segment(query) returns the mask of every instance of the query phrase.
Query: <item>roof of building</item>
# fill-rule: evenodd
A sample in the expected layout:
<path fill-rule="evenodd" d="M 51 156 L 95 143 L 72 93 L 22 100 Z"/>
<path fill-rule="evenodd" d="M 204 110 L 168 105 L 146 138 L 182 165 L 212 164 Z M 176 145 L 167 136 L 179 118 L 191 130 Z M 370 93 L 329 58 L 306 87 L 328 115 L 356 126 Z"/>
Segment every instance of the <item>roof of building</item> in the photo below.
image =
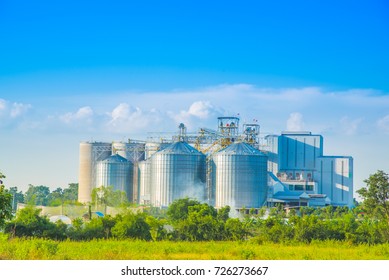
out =
<path fill-rule="evenodd" d="M 249 155 L 266 156 L 265 154 L 246 143 L 242 142 L 237 142 L 239 143 L 234 143 L 223 149 L 218 152 L 218 154 L 222 154 L 239 155 Z"/>
<path fill-rule="evenodd" d="M 160 151 L 159 151 L 155 154 L 184 154 L 199 155 L 203 155 L 203 154 L 193 147 L 188 144 L 188 143 L 180 141 L 179 141 L 171 144 Z"/>
<path fill-rule="evenodd" d="M 127 162 L 129 161 L 125 158 L 117 154 L 113 155 L 112 155 L 107 158 L 103 160 L 103 162 L 108 163 L 114 163 L 123 162 Z"/>

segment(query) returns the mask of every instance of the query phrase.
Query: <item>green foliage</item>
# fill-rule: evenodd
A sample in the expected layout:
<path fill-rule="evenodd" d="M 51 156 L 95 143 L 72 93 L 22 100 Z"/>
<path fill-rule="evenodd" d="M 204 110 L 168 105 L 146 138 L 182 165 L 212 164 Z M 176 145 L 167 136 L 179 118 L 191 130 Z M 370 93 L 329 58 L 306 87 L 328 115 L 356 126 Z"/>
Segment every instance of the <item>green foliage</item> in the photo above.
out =
<path fill-rule="evenodd" d="M 5 177 L 0 171 L 0 229 L 3 227 L 6 221 L 7 220 L 12 218 L 12 194 L 7 190 L 5 188 L 1 179 L 5 178 Z"/>
<path fill-rule="evenodd" d="M 12 207 L 13 211 L 16 211 L 18 202 L 19 203 L 24 203 L 24 195 L 22 191 L 18 191 L 17 187 L 11 187 L 9 190 L 9 191 L 12 195 Z"/>
<path fill-rule="evenodd" d="M 58 188 L 51 192 L 47 186 L 36 186 L 30 185 L 27 191 L 24 195 L 24 199 L 22 200 L 16 195 L 17 202 L 24 202 L 30 205 L 55 206 L 59 206 L 65 204 L 77 204 L 78 194 L 78 184 L 71 183 L 66 189 Z M 15 193 L 20 196 L 22 193 L 21 191 L 20 193 Z M 15 192 L 17 192 L 17 188 L 15 188 Z"/>
<path fill-rule="evenodd" d="M 118 190 L 114 190 L 112 186 L 111 186 L 106 187 L 102 186 L 98 188 L 94 188 L 91 195 L 92 199 L 92 204 L 99 205 L 104 205 L 113 207 L 117 207 L 128 204 L 127 194 L 123 191 Z"/>
<path fill-rule="evenodd" d="M 217 211 L 217 218 L 222 221 L 225 222 L 229 219 L 229 214 L 231 209 L 230 206 L 226 206 L 221 208 Z"/>
<path fill-rule="evenodd" d="M 324 240 L 325 238 L 325 234 L 323 231 L 323 226 L 322 221 L 319 220 L 317 216 L 311 215 L 306 215 L 302 217 L 294 217 L 293 221 L 294 225 L 294 239 L 299 242 L 304 242 L 309 243 L 313 240 Z"/>
<path fill-rule="evenodd" d="M 5 231 L 14 237 L 41 237 L 59 240 L 67 239 L 78 241 L 114 238 L 118 240 L 129 239 L 161 242 L 165 240 L 179 241 L 238 241 L 242 242 L 249 240 L 259 244 L 277 243 L 286 244 L 313 244 L 330 240 L 334 242 L 346 242 L 350 244 L 367 244 L 371 245 L 389 242 L 389 224 L 380 207 L 380 216 L 372 214 L 364 217 L 361 212 L 366 208 L 364 204 L 352 209 L 345 207 L 326 207 L 322 208 L 302 207 L 296 212 L 293 208 L 287 215 L 281 204 L 270 209 L 269 217 L 265 219 L 266 208 L 261 208 L 256 215 L 257 210 L 251 209 L 247 212 L 244 208 L 238 219 L 229 217 L 231 208 L 227 206 L 217 210 L 211 205 L 187 198 L 174 201 L 168 209 L 151 208 L 143 213 L 136 213 L 128 210 L 114 217 L 108 216 L 96 218 L 86 221 L 79 219 L 73 220 L 70 227 L 59 222 L 55 224 L 49 222 L 47 218 L 41 216 L 39 211 L 31 206 L 19 211 L 15 219 L 5 225 Z M 98 189 L 94 189 L 95 202 L 101 204 L 121 204 L 121 192 L 116 192 L 111 188 L 101 188 L 101 195 L 97 196 Z M 47 196 L 51 204 L 64 199 L 66 191 L 58 188 Z M 236 253 L 245 259 L 256 258 L 258 253 L 248 248 Z M 170 249 L 166 249 L 165 253 L 168 257 L 175 252 Z M 77 185 L 72 185 L 73 191 L 77 189 Z M 372 213 L 378 213 L 376 208 Z M 43 193 L 45 188 L 40 188 Z"/>
<path fill-rule="evenodd" d="M 79 241 L 79 240 L 83 240 L 83 233 L 84 223 L 82 219 L 81 218 L 77 218 L 72 221 L 72 226 L 67 229 L 66 234 L 69 239 Z"/>
<path fill-rule="evenodd" d="M 363 199 L 362 205 L 368 215 L 380 219 L 384 219 L 389 220 L 389 175 L 381 170 L 379 170 L 375 173 L 369 176 L 369 178 L 364 181 L 366 183 L 366 187 L 360 188 L 357 192 Z"/>
<path fill-rule="evenodd" d="M 112 233 L 113 237 L 120 238 L 118 239 L 130 238 L 137 239 L 146 240 L 148 241 L 153 239 L 150 233 L 150 225 L 146 221 L 146 216 L 142 213 L 135 213 L 129 212 L 122 216 L 119 216 L 117 222 L 112 228 Z"/>
<path fill-rule="evenodd" d="M 77 203 L 78 197 L 78 190 L 79 186 L 78 183 L 70 183 L 67 188 L 63 189 L 63 201 L 66 203 L 70 203 L 74 204 Z"/>
<path fill-rule="evenodd" d="M 221 221 L 217 220 L 217 212 L 215 208 L 204 203 L 205 204 L 198 204 L 193 206 L 189 206 L 188 210 L 189 208 L 187 219 L 181 221 L 176 229 L 179 233 L 180 239 L 185 240 L 197 241 L 216 240 L 220 240 L 222 235 L 222 225 Z"/>
<path fill-rule="evenodd" d="M 30 184 L 28 189 L 26 193 L 25 194 L 25 202 L 31 205 L 38 205 L 47 206 L 48 198 L 49 193 L 50 195 L 50 189 L 46 186 L 34 186 Z"/>
<path fill-rule="evenodd" d="M 57 189 L 47 195 L 47 205 L 50 206 L 59 206 L 63 204 L 63 191 L 61 188 L 57 188 Z"/>
<path fill-rule="evenodd" d="M 165 219 L 161 219 L 153 217 L 154 216 L 147 215 L 146 217 L 146 221 L 147 223 L 150 227 L 150 233 L 153 241 L 158 241 L 165 240 L 169 238 L 169 235 L 166 229 L 165 228 L 166 223 L 167 225 L 167 221 Z"/>
<path fill-rule="evenodd" d="M 33 236 L 38 237 L 45 237 L 57 240 L 62 240 L 66 238 L 65 231 L 67 226 L 61 222 L 59 222 L 56 224 L 50 222 L 47 217 L 43 217 L 39 215 L 41 210 L 37 209 L 32 206 L 29 206 L 18 211 L 15 219 L 10 222 L 6 224 L 5 231 L 15 237 L 29 237 Z"/>
<path fill-rule="evenodd" d="M 169 218 L 172 222 L 176 222 L 187 219 L 189 212 L 189 207 L 201 204 L 196 200 L 191 199 L 187 198 L 182 198 L 184 199 L 179 199 L 174 201 L 168 208 L 167 214 Z"/>
<path fill-rule="evenodd" d="M 245 239 L 248 233 L 245 227 L 244 223 L 243 223 L 237 218 L 231 218 L 226 221 L 225 226 L 225 240 L 231 240 L 236 241 Z"/>
<path fill-rule="evenodd" d="M 86 223 L 85 224 L 82 230 L 82 239 L 85 240 L 100 239 L 105 237 L 104 227 L 103 222 L 101 218 L 95 218 L 90 221 Z"/>

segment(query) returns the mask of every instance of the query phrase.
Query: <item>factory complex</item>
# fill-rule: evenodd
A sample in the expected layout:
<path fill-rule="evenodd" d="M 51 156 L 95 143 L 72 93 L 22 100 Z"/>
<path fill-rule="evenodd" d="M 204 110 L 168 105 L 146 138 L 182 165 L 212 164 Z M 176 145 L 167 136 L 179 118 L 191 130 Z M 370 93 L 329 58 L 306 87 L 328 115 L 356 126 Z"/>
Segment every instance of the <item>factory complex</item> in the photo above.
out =
<path fill-rule="evenodd" d="M 90 203 L 93 189 L 104 186 L 125 192 L 129 201 L 137 204 L 164 208 L 169 206 L 176 199 L 188 197 L 207 203 L 217 208 L 228 206 L 235 210 L 258 208 L 280 204 L 290 208 L 304 206 L 323 207 L 328 205 L 353 207 L 353 160 L 351 156 L 327 156 L 323 154 L 323 136 L 301 131 L 283 132 L 279 135 L 260 136 L 260 127 L 256 122 L 240 125 L 240 119 L 236 117 L 218 117 L 217 122 L 217 129 L 201 128 L 195 133 L 187 133 L 185 125 L 180 123 L 178 133 L 169 139 L 165 138 L 141 140 L 128 140 L 128 142 L 80 142 L 79 179 L 79 202 Z"/>

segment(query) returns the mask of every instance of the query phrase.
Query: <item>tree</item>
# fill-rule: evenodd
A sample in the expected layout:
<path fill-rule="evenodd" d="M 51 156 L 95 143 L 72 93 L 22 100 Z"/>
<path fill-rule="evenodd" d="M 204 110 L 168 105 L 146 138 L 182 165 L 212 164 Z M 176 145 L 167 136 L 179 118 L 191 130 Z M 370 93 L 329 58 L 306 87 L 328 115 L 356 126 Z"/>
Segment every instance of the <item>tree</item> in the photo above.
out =
<path fill-rule="evenodd" d="M 61 188 L 57 188 L 57 189 L 47 195 L 47 197 L 46 202 L 48 206 L 60 206 L 63 202 L 63 191 Z"/>
<path fill-rule="evenodd" d="M 357 192 L 363 199 L 363 203 L 362 205 L 368 215 L 370 215 L 379 219 L 383 218 L 388 221 L 389 219 L 389 178 L 388 174 L 381 170 L 378 170 L 377 172 L 371 175 L 368 179 L 364 180 L 366 187 L 360 188 Z"/>
<path fill-rule="evenodd" d="M 124 215 L 118 217 L 118 220 L 111 230 L 112 236 L 120 239 L 129 238 L 145 240 L 149 241 L 153 239 L 150 233 L 150 225 L 146 221 L 146 215 L 143 213 L 137 213 L 135 214 L 131 212 L 128 212 Z"/>
<path fill-rule="evenodd" d="M 59 239 L 61 240 L 65 238 L 64 230 L 66 227 L 63 223 L 58 225 L 58 229 L 56 224 L 50 222 L 48 218 L 44 216 L 40 216 L 41 209 L 38 209 L 31 205 L 29 205 L 25 208 L 21 209 L 17 212 L 16 218 L 7 224 L 5 228 L 5 232 L 9 233 L 13 236 L 20 237 L 39 237 L 55 239 Z"/>
<path fill-rule="evenodd" d="M 107 187 L 102 186 L 98 188 L 94 188 L 91 195 L 92 199 L 92 204 L 95 204 L 96 206 L 100 205 L 104 205 L 113 207 L 117 207 L 127 203 L 128 201 L 127 196 L 125 192 L 120 190 L 114 190 L 112 185 Z"/>
<path fill-rule="evenodd" d="M 78 183 L 69 183 L 68 188 L 63 189 L 63 199 L 65 202 L 69 202 L 76 203 L 78 199 L 78 190 L 79 186 Z"/>
<path fill-rule="evenodd" d="M 45 206 L 47 205 L 48 197 L 50 193 L 49 187 L 45 186 L 34 186 L 30 184 L 29 188 L 25 194 L 25 202 L 29 204 L 36 205 L 41 205 Z"/>
<path fill-rule="evenodd" d="M 231 218 L 227 220 L 225 224 L 225 234 L 227 239 L 230 240 L 243 240 L 248 233 L 245 228 L 243 223 L 237 218 Z"/>
<path fill-rule="evenodd" d="M 24 195 L 22 191 L 18 191 L 17 187 L 11 187 L 10 190 L 9 190 L 13 198 L 12 199 L 12 205 L 13 211 L 16 211 L 18 202 L 19 203 L 24 203 Z"/>
<path fill-rule="evenodd" d="M 5 177 L 0 171 L 0 227 L 1 229 L 4 225 L 6 220 L 12 218 L 12 194 L 7 190 L 5 188 L 1 179 L 5 178 Z"/>
<path fill-rule="evenodd" d="M 187 198 L 182 198 L 184 199 L 179 199 L 174 201 L 168 208 L 167 214 L 170 220 L 174 222 L 176 222 L 181 220 L 185 220 L 188 216 L 189 211 L 189 207 L 197 205 L 201 205 L 199 204 L 201 203 L 196 200 L 191 199 Z"/>
<path fill-rule="evenodd" d="M 226 222 L 229 218 L 229 214 L 231 209 L 229 205 L 225 206 L 219 209 L 217 212 L 218 219 L 224 222 Z"/>
<path fill-rule="evenodd" d="M 197 204 L 193 206 L 189 206 L 187 215 L 185 219 L 182 219 L 175 223 L 175 231 L 177 235 L 178 239 L 182 240 L 197 241 L 222 240 L 224 236 L 223 235 L 224 225 L 223 221 L 217 219 L 217 212 L 215 208 L 205 203 L 201 204 Z"/>

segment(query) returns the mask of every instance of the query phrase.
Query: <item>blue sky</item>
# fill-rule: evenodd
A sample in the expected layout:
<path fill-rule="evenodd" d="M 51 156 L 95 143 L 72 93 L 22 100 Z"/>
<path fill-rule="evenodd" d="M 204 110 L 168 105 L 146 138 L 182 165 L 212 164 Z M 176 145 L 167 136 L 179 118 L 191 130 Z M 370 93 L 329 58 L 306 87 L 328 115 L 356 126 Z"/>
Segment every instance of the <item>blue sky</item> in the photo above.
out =
<path fill-rule="evenodd" d="M 324 135 L 326 154 L 352 155 L 355 159 L 355 189 L 363 185 L 362 180 L 379 168 L 388 171 L 389 104 L 389 4 L 385 0 L 354 1 L 34 1 L 0 0 L 0 159 L 0 170 L 7 175 L 6 185 L 26 189 L 28 184 L 44 184 L 53 188 L 77 181 L 78 171 L 78 143 L 83 140 L 123 140 L 129 138 L 144 138 L 148 131 L 175 131 L 178 122 L 185 122 L 193 132 L 200 126 L 215 127 L 217 116 L 240 113 L 242 120 L 258 119 L 264 133 L 276 133 L 289 128 L 309 130 Z"/>

